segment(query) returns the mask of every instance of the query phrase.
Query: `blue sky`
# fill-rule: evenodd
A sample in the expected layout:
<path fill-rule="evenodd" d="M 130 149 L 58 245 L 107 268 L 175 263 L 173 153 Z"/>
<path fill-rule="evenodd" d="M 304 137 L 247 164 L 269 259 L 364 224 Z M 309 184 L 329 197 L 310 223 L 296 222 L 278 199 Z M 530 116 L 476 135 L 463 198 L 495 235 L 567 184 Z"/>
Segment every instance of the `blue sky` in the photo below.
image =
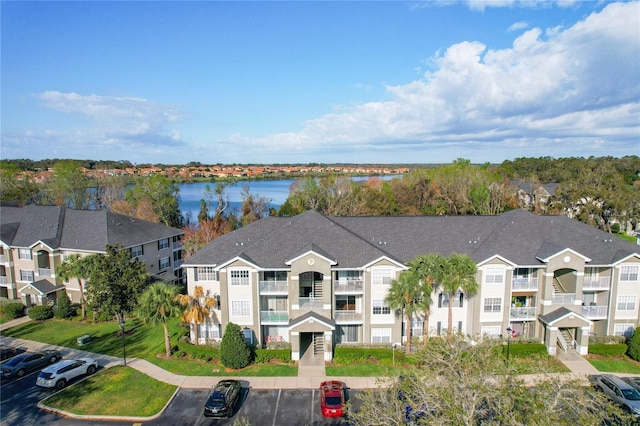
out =
<path fill-rule="evenodd" d="M 526 157 L 611 156 L 640 155 L 640 2 L 630 2 L 495 0 L 491 1 L 351 2 L 15 2 L 1 1 L 1 158 L 69 158 L 176 164 L 198 161 L 202 163 L 448 163 L 460 157 L 479 163 Z"/>

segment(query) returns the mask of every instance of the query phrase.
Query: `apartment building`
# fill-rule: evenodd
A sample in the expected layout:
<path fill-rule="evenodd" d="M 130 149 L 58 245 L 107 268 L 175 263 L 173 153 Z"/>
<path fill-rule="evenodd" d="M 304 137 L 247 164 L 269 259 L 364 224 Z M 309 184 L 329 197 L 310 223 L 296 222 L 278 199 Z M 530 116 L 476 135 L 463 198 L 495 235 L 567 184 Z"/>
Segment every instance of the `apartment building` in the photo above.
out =
<path fill-rule="evenodd" d="M 538 216 L 524 210 L 516 210 L 494 216 L 418 217 L 328 217 L 313 211 L 289 218 L 269 217 L 216 239 L 184 263 L 189 294 L 198 286 L 219 302 L 206 323 L 198 325 L 200 341 L 220 339 L 227 323 L 232 322 L 243 328 L 247 340 L 260 346 L 273 342 L 290 342 L 294 361 L 309 354 L 330 361 L 335 344 L 383 344 L 402 343 L 410 326 L 413 336 L 422 336 L 425 317 L 417 314 L 408 325 L 402 314 L 391 309 L 384 301 L 390 286 L 411 259 L 422 254 L 439 253 L 445 256 L 455 252 L 467 254 L 477 263 L 480 291 L 474 295 L 456 294 L 453 306 L 453 329 L 472 338 L 479 335 L 500 336 L 509 328 L 517 335 L 540 338 L 546 345 L 550 354 L 572 348 L 582 354 L 587 354 L 589 335 L 629 335 L 638 324 L 640 293 L 640 247 L 564 216 Z M 445 333 L 448 325 L 448 296 L 435 286 L 428 330 L 431 335 Z"/>
<path fill-rule="evenodd" d="M 57 276 L 56 269 L 69 255 L 76 254 L 83 256 L 99 253 L 106 253 L 106 246 L 118 244 L 131 251 L 132 257 L 140 259 L 146 266 L 148 273 L 157 279 L 169 282 L 178 282 L 182 280 L 182 230 L 102 210 L 75 210 L 59 206 L 38 206 L 16 207 L 1 206 L 0 211 L 0 297 L 20 300 L 27 306 L 49 304 L 54 304 L 60 291 L 65 291 L 73 302 L 80 302 L 80 285 L 75 277 L 65 282 Z"/>

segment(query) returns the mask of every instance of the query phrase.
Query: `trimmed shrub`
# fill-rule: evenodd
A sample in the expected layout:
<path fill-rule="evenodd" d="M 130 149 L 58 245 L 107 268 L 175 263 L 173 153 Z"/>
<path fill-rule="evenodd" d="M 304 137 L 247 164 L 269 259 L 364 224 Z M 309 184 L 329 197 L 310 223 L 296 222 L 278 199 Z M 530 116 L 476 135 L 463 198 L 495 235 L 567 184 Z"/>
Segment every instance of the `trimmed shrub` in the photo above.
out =
<path fill-rule="evenodd" d="M 49 306 L 34 306 L 29 309 L 28 314 L 29 318 L 36 320 L 45 320 L 53 318 L 54 314 L 53 307 Z"/>
<path fill-rule="evenodd" d="M 622 343 L 626 343 L 626 337 L 624 336 L 592 336 L 590 337 L 589 338 L 589 345 L 596 344 L 603 344 Z"/>
<path fill-rule="evenodd" d="M 634 331 L 632 336 L 627 343 L 628 348 L 627 353 L 629 357 L 637 361 L 640 361 L 640 326 L 634 330 Z"/>
<path fill-rule="evenodd" d="M 251 362 L 251 350 L 245 339 L 241 327 L 233 323 L 228 323 L 221 341 L 220 350 L 220 361 L 226 368 L 239 369 L 246 367 Z"/>
<path fill-rule="evenodd" d="M 64 319 L 70 317 L 73 313 L 70 301 L 66 293 L 63 292 L 58 295 L 57 301 L 57 305 L 54 311 L 54 317 L 60 319 Z"/>
<path fill-rule="evenodd" d="M 389 365 L 393 364 L 394 354 L 392 348 L 365 348 L 359 347 L 337 346 L 334 353 L 334 363 L 341 365 L 347 365 L 364 363 L 372 361 L 376 361 L 382 364 Z M 398 363 L 404 363 L 407 361 L 404 352 L 404 347 L 395 349 L 395 361 Z"/>
<path fill-rule="evenodd" d="M 21 317 L 25 315 L 25 304 L 18 302 L 10 302 L 0 306 L 1 313 L 2 311 L 6 318 L 10 320 L 15 319 Z"/>
<path fill-rule="evenodd" d="M 255 354 L 255 362 L 260 364 L 264 364 L 268 363 L 272 360 L 277 360 L 283 363 L 291 363 L 291 349 L 256 349 Z"/>
<path fill-rule="evenodd" d="M 627 345 L 623 343 L 618 344 L 590 344 L 588 348 L 589 353 L 608 357 L 624 355 L 627 351 Z"/>
<path fill-rule="evenodd" d="M 214 360 L 220 359 L 220 349 L 215 349 L 205 345 L 199 346 L 188 343 L 179 340 L 173 352 L 175 356 L 186 356 L 191 359 L 197 360 L 201 360 L 207 362 Z"/>

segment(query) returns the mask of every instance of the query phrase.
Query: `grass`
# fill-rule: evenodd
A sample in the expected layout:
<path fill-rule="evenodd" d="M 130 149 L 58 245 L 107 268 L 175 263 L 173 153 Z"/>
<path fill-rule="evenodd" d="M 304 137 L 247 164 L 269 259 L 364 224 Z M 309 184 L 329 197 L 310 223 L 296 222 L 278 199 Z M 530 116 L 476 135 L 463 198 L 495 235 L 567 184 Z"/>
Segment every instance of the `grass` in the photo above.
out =
<path fill-rule="evenodd" d="M 615 373 L 619 373 L 640 374 L 640 362 L 635 361 L 626 356 L 612 357 L 606 357 L 590 355 L 586 358 L 595 368 L 602 372 Z"/>
<path fill-rule="evenodd" d="M 170 399 L 177 387 L 156 380 L 130 367 L 115 366 L 99 373 L 48 398 L 42 402 L 46 405 L 79 415 L 148 417 L 159 413 Z"/>
<path fill-rule="evenodd" d="M 371 363 L 367 363 L 363 364 L 339 365 L 326 365 L 326 376 L 369 377 L 394 376 L 400 376 L 407 366 L 393 366 Z"/>

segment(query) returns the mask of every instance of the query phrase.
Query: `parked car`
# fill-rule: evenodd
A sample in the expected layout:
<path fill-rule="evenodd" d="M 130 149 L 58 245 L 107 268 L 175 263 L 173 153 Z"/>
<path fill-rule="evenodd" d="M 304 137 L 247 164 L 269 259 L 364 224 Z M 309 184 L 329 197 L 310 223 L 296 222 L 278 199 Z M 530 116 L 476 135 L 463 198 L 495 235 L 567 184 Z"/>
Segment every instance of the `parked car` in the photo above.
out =
<path fill-rule="evenodd" d="M 625 377 L 621 379 L 623 380 L 631 385 L 639 391 L 640 391 L 640 377 L 634 376 L 630 376 L 632 377 Z"/>
<path fill-rule="evenodd" d="M 19 354 L 26 352 L 26 349 L 20 347 L 16 347 L 6 346 L 2 345 L 1 347 L 0 345 L 0 361 L 4 361 L 13 357 Z"/>
<path fill-rule="evenodd" d="M 0 375 L 2 378 L 21 377 L 28 372 L 32 371 L 57 361 L 62 358 L 61 353 L 56 350 L 49 350 L 41 352 L 26 352 L 15 356 L 4 362 L 0 366 Z"/>
<path fill-rule="evenodd" d="M 220 380 L 213 388 L 204 408 L 204 416 L 209 417 L 233 417 L 235 406 L 239 398 L 241 389 L 241 383 L 237 380 Z"/>
<path fill-rule="evenodd" d="M 596 386 L 600 389 L 611 399 L 626 408 L 637 417 L 640 416 L 640 392 L 633 386 L 615 375 L 609 374 L 600 375 L 590 376 Z"/>
<path fill-rule="evenodd" d="M 53 387 L 60 389 L 64 388 L 68 382 L 80 376 L 91 375 L 97 370 L 98 364 L 96 360 L 92 358 L 80 358 L 78 359 L 62 360 L 45 368 L 40 372 L 36 381 L 37 386 L 50 388 Z"/>
<path fill-rule="evenodd" d="M 344 383 L 339 381 L 326 381 L 321 383 L 320 388 L 320 401 L 322 416 L 329 418 L 342 417 L 345 415 L 346 393 L 346 387 Z"/>

